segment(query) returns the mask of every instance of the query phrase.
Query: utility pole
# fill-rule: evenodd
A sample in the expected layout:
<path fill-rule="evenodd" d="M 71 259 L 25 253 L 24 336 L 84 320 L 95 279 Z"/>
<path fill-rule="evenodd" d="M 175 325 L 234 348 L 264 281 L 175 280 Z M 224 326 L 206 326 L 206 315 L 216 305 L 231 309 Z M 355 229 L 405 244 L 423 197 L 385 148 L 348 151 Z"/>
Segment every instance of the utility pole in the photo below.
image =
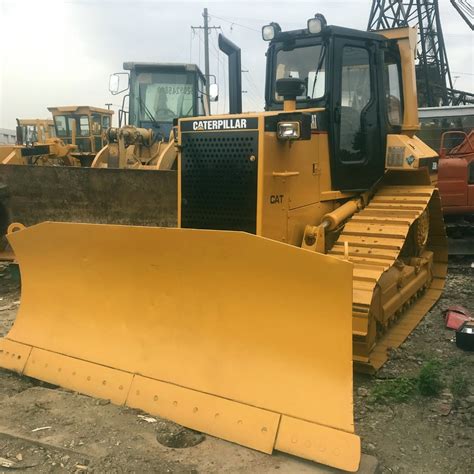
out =
<path fill-rule="evenodd" d="M 197 26 L 199 27 L 191 26 L 192 31 L 203 29 L 204 31 L 204 47 L 205 67 L 206 89 L 205 87 L 206 100 L 210 111 L 209 88 L 210 77 L 209 56 L 209 30 L 216 29 L 214 30 L 219 30 L 222 28 L 219 26 L 215 26 L 209 27 L 208 21 L 209 19 L 208 13 L 208 9 L 204 8 L 203 14 L 204 22 L 204 26 Z"/>
<path fill-rule="evenodd" d="M 105 105 L 107 106 L 108 110 L 110 110 L 112 105 L 114 104 L 110 103 L 106 103 Z"/>

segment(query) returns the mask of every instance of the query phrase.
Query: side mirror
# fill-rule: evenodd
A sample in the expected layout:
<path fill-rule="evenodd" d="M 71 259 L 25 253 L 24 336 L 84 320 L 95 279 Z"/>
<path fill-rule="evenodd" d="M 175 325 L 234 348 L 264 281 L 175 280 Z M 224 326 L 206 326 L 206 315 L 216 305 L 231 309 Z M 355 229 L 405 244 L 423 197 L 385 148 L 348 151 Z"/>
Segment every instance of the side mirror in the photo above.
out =
<path fill-rule="evenodd" d="M 129 73 L 115 73 L 110 75 L 109 82 L 109 90 L 112 95 L 116 95 L 125 91 L 129 88 Z"/>
<path fill-rule="evenodd" d="M 209 100 L 212 102 L 216 102 L 218 99 L 219 95 L 218 84 L 216 83 L 212 83 L 214 84 L 210 84 L 209 89 Z"/>

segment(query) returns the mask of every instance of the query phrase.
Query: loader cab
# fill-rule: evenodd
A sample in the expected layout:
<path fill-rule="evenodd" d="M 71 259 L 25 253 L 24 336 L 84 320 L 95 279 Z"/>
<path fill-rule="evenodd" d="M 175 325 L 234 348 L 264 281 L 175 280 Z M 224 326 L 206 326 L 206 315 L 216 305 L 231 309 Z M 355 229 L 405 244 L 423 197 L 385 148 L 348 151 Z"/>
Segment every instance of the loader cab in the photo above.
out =
<path fill-rule="evenodd" d="M 129 82 L 129 111 L 128 124 L 141 128 L 152 129 L 155 135 L 166 140 L 168 139 L 174 120 L 181 117 L 188 117 L 209 115 L 208 103 L 205 99 L 205 77 L 197 66 L 192 64 L 174 64 L 125 62 L 124 69 L 130 71 Z"/>
<path fill-rule="evenodd" d="M 326 26 L 323 22 L 319 32 L 311 33 L 310 28 L 284 32 L 275 23 L 267 54 L 265 100 L 267 110 L 284 110 L 284 98 L 277 93 L 277 80 L 287 78 L 296 78 L 302 81 L 304 93 L 296 97 L 295 109 L 324 108 L 324 112 L 313 114 L 313 133 L 327 134 L 329 143 L 332 187 L 336 190 L 346 191 L 367 189 L 384 174 L 387 133 L 400 133 L 403 116 L 402 79 L 399 53 L 397 44 L 376 33 L 365 32 L 334 26 Z"/>
<path fill-rule="evenodd" d="M 17 145 L 32 146 L 43 143 L 50 138 L 55 137 L 55 132 L 53 120 L 47 119 L 17 119 L 16 137 L 17 137 L 16 141 Z"/>
<path fill-rule="evenodd" d="M 56 136 L 62 140 L 65 144 L 75 144 L 78 150 L 72 154 L 79 159 L 82 166 L 89 166 L 95 156 L 106 144 L 105 131 L 111 126 L 111 122 L 113 111 L 101 108 L 88 106 L 65 106 L 61 107 L 47 107 L 53 116 Z"/>

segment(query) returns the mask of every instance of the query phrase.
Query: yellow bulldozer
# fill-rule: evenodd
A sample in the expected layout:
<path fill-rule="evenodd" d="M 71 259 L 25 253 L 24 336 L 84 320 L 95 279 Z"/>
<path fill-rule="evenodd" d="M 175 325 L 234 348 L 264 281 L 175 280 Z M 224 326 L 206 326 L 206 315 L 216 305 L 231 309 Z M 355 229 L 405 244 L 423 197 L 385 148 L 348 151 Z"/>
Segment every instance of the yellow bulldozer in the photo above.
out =
<path fill-rule="evenodd" d="M 263 38 L 269 42 L 266 73 L 266 112 L 183 118 L 178 123 L 177 227 L 154 227 L 45 222 L 8 235 L 19 262 L 22 278 L 21 303 L 17 319 L 8 336 L 0 341 L 0 366 L 35 378 L 156 414 L 218 437 L 269 453 L 275 449 L 349 471 L 357 471 L 360 459 L 360 439 L 354 432 L 352 390 L 353 367 L 373 373 L 387 360 L 387 350 L 399 346 L 441 295 L 447 267 L 446 240 L 436 182 L 437 154 L 417 138 L 418 122 L 414 60 L 416 29 L 404 28 L 373 33 L 328 25 L 319 13 L 300 30 L 284 31 L 275 22 L 262 28 Z M 51 299 L 50 287 L 57 283 L 63 289 Z M 140 171 L 118 170 L 130 174 Z"/>

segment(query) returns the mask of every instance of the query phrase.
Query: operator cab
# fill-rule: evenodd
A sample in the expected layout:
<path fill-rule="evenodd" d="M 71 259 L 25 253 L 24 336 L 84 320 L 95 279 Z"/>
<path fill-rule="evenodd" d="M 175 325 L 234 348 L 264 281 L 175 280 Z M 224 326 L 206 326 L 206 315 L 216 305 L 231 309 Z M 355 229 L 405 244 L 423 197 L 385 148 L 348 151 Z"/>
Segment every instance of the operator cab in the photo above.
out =
<path fill-rule="evenodd" d="M 17 119 L 16 136 L 17 134 L 16 144 L 26 146 L 28 147 L 33 146 L 39 143 L 43 143 L 50 138 L 55 137 L 55 129 L 53 120 L 47 119 Z"/>
<path fill-rule="evenodd" d="M 173 126 L 173 121 L 177 118 L 210 115 L 205 97 L 205 77 L 197 66 L 192 64 L 124 62 L 123 68 L 129 72 L 129 109 L 128 124 L 139 128 L 152 129 L 156 137 L 167 141 Z"/>
<path fill-rule="evenodd" d="M 104 133 L 111 125 L 112 116 L 114 112 L 111 110 L 97 107 L 87 106 L 62 106 L 60 107 L 47 107 L 53 116 L 55 131 L 55 135 L 59 138 L 66 144 L 73 144 L 77 146 L 77 150 L 71 154 L 79 160 L 82 166 L 90 166 L 96 154 L 105 146 L 106 142 Z"/>
<path fill-rule="evenodd" d="M 324 17 L 318 13 L 314 18 L 309 20 L 307 29 L 282 32 L 278 24 L 274 23 L 263 27 L 262 32 L 264 40 L 270 41 L 267 56 L 265 97 L 266 110 L 284 110 L 284 99 L 278 92 L 278 80 L 292 78 L 301 81 L 300 95 L 295 97 L 295 109 L 324 108 L 324 112 L 313 113 L 313 133 L 328 133 L 331 156 L 331 175 L 334 189 L 353 190 L 366 189 L 384 174 L 387 133 L 400 133 L 403 119 L 402 79 L 398 44 L 379 34 L 326 25 Z"/>

